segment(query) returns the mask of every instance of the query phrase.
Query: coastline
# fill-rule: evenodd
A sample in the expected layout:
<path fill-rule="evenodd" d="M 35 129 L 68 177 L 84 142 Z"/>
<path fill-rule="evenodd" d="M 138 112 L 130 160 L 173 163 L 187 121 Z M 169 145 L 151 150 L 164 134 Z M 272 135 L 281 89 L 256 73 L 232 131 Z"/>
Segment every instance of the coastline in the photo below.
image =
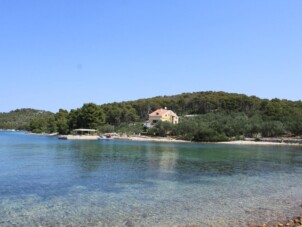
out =
<path fill-rule="evenodd" d="M 281 138 L 275 139 L 264 139 L 261 141 L 255 141 L 249 138 L 245 140 L 224 141 L 224 142 L 193 142 L 195 143 L 211 144 L 242 145 L 255 145 L 276 146 L 302 146 L 302 140 L 298 139 L 296 140 L 298 141 L 290 142 L 284 142 L 287 141 Z M 113 139 L 122 140 L 134 141 L 151 142 L 167 142 L 186 143 L 194 143 L 192 142 L 194 141 L 183 140 L 179 140 L 169 137 L 161 137 L 141 136 L 116 136 L 118 137 L 113 137 Z"/>
<path fill-rule="evenodd" d="M 130 136 L 124 135 L 117 135 L 119 136 L 114 136 L 110 139 L 121 140 L 133 141 L 150 142 L 162 142 L 185 143 L 189 143 L 210 144 L 214 144 L 237 145 L 249 145 L 262 146 L 260 145 L 267 146 L 301 146 L 302 148 L 302 138 L 281 138 L 283 137 L 277 138 L 261 138 L 260 141 L 255 141 L 255 139 L 253 138 L 247 138 L 244 140 L 237 140 L 218 142 L 201 142 L 185 140 L 180 140 L 170 137 L 149 136 L 135 135 Z M 60 138 L 62 136 L 57 133 L 50 133 L 52 134 L 44 133 L 34 133 L 26 131 L 23 131 L 27 134 L 30 135 L 45 136 L 52 137 L 56 137 Z M 63 135 L 66 136 L 68 135 Z"/>
<path fill-rule="evenodd" d="M 185 143 L 191 143 L 191 141 L 183 140 L 179 140 L 169 137 L 159 137 L 141 136 L 115 136 L 117 137 L 113 137 L 113 139 L 120 140 L 136 141 L 149 142 L 168 142 Z"/>
<path fill-rule="evenodd" d="M 239 145 L 257 145 L 274 146 L 302 146 L 302 144 L 300 143 L 295 143 L 277 142 L 262 141 L 258 141 L 240 140 L 236 140 L 234 141 L 229 141 L 221 142 L 217 142 L 217 144 L 222 144 Z"/>

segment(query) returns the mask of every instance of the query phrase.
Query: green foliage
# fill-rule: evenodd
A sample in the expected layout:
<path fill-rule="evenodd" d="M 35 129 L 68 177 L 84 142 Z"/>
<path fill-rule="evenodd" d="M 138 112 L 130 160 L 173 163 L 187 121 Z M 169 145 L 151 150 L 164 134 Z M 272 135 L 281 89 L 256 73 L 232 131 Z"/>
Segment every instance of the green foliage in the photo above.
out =
<path fill-rule="evenodd" d="M 135 134 L 139 134 L 143 132 L 144 131 L 143 126 L 144 125 L 140 122 L 136 123 L 132 123 L 128 124 L 129 123 L 123 123 L 118 126 L 115 127 L 115 132 L 122 134 L 132 135 Z"/>
<path fill-rule="evenodd" d="M 57 128 L 54 116 L 41 116 L 36 118 L 35 118 L 32 120 L 31 120 L 29 128 L 31 132 L 36 133 L 52 133 L 57 131 Z"/>
<path fill-rule="evenodd" d="M 180 123 L 176 125 L 174 125 L 173 130 L 173 135 L 177 137 L 179 139 L 188 140 L 192 140 L 199 129 L 202 128 L 206 127 L 206 126 L 205 122 L 197 120 L 194 118 L 181 118 L 180 121 Z"/>
<path fill-rule="evenodd" d="M 226 140 L 230 138 L 268 136 L 279 136 L 283 135 L 302 136 L 302 102 L 276 99 L 269 100 L 241 94 L 208 91 L 210 92 L 203 92 L 185 93 L 173 96 L 159 96 L 147 99 L 141 99 L 134 101 L 97 105 L 93 103 L 84 104 L 81 108 L 71 110 L 70 112 L 62 109 L 52 117 L 53 113 L 28 109 L 24 109 L 13 111 L 9 113 L 0 113 L 0 128 L 15 129 L 25 129 L 37 132 L 50 132 L 57 131 L 61 134 L 67 134 L 72 130 L 78 128 L 92 128 L 97 129 L 101 132 L 118 132 L 130 134 L 143 132 L 142 122 L 148 120 L 148 114 L 158 108 L 166 107 L 177 113 L 181 117 L 179 125 L 172 125 L 166 122 L 162 122 L 147 131 L 148 134 L 164 136 L 169 135 L 181 139 L 200 141 L 215 141 Z M 194 117 L 185 117 L 185 115 L 197 115 Z"/>
<path fill-rule="evenodd" d="M 286 132 L 284 122 L 266 119 L 265 121 L 258 113 L 250 117 L 246 114 L 241 112 L 214 112 L 200 115 L 193 117 L 181 117 L 179 125 L 171 125 L 171 128 L 166 129 L 161 123 L 148 130 L 149 135 L 157 135 L 164 136 L 168 134 L 180 139 L 209 142 L 224 141 L 230 140 L 228 138 L 244 139 L 244 137 L 256 137 L 260 135 L 266 137 L 283 136 Z M 297 132 L 301 129 L 297 126 L 302 124 L 292 124 L 289 126 L 297 128 Z"/>
<path fill-rule="evenodd" d="M 99 132 L 102 133 L 109 133 L 114 132 L 116 131 L 115 127 L 116 128 L 114 125 L 106 124 L 99 127 Z"/>
<path fill-rule="evenodd" d="M 45 111 L 30 109 L 19 109 L 6 113 L 0 113 L 0 128 L 3 129 L 12 129 L 25 130 L 29 130 L 31 120 L 42 117 L 48 117 L 53 115 L 53 113 Z"/>
<path fill-rule="evenodd" d="M 117 125 L 121 123 L 122 109 L 115 106 L 110 107 L 112 108 L 108 108 L 108 110 L 106 112 L 107 116 L 106 117 L 106 122 L 113 125 Z"/>
<path fill-rule="evenodd" d="M 302 114 L 298 115 L 298 114 L 292 117 L 287 119 L 285 126 L 286 130 L 294 135 L 300 135 L 301 137 L 302 133 Z"/>
<path fill-rule="evenodd" d="M 139 120 L 139 116 L 137 115 L 137 111 L 131 106 L 122 104 L 114 103 L 112 104 L 107 104 L 102 106 L 104 109 L 106 113 L 106 123 L 117 126 L 118 125 L 122 123 L 127 123 L 136 122 Z"/>
<path fill-rule="evenodd" d="M 47 132 L 50 133 L 57 132 L 58 130 L 57 124 L 56 120 L 54 116 L 51 116 L 47 118 Z"/>
<path fill-rule="evenodd" d="M 207 128 L 209 129 L 201 129 L 194 135 L 193 140 L 194 141 L 214 142 L 227 141 L 228 139 L 229 138 L 225 135 L 223 134 L 219 134 L 217 131 Z"/>
<path fill-rule="evenodd" d="M 165 122 L 167 121 L 161 122 L 161 121 L 153 127 L 148 130 L 148 134 L 152 135 L 161 136 L 166 136 L 170 134 L 173 130 L 173 124 L 169 123 L 171 122 Z"/>
<path fill-rule="evenodd" d="M 266 121 L 268 122 L 264 122 L 262 126 L 261 131 L 262 136 L 267 137 L 281 136 L 282 135 L 285 133 L 285 130 L 282 122 L 278 121 Z"/>
<path fill-rule="evenodd" d="M 245 137 L 241 135 L 237 135 L 236 137 L 235 135 L 235 140 L 245 140 Z"/>
<path fill-rule="evenodd" d="M 57 128 L 58 133 L 62 135 L 65 135 L 69 133 L 69 123 L 68 125 L 69 118 L 69 114 L 67 110 L 60 109 L 58 113 L 55 114 L 55 117 Z"/>
<path fill-rule="evenodd" d="M 144 131 L 143 124 L 140 122 L 136 122 L 138 123 L 132 123 L 126 124 L 128 123 L 122 123 L 119 125 L 118 126 L 112 125 L 107 124 L 100 127 L 99 130 L 100 133 L 106 133 L 115 132 L 117 133 L 130 135 L 142 133 Z"/>
<path fill-rule="evenodd" d="M 80 128 L 82 127 L 81 124 L 80 109 L 72 109 L 69 114 L 68 116 L 68 120 L 69 130 L 70 131 L 74 129 Z"/>
<path fill-rule="evenodd" d="M 99 106 L 93 103 L 87 103 L 89 104 L 84 104 L 80 110 L 79 111 L 78 119 L 77 123 L 78 123 L 77 128 L 82 128 L 95 129 L 99 127 L 100 125 L 104 124 L 105 120 L 105 115 L 103 109 Z"/>

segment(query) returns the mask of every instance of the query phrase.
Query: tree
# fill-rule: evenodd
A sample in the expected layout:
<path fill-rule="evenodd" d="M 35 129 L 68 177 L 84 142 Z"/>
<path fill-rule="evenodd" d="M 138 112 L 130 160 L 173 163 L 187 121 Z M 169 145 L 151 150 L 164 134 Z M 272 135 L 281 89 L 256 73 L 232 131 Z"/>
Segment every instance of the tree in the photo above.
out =
<path fill-rule="evenodd" d="M 121 123 L 122 109 L 120 107 L 116 106 L 112 106 L 112 107 L 107 109 L 106 116 L 106 122 L 113 125 L 119 125 Z"/>
<path fill-rule="evenodd" d="M 57 129 L 59 134 L 65 135 L 69 133 L 69 127 L 68 122 L 69 114 L 67 110 L 61 109 L 60 109 L 58 113 L 55 114 L 56 123 L 57 125 Z"/>
<path fill-rule="evenodd" d="M 32 119 L 29 126 L 30 131 L 34 133 L 41 133 L 46 131 L 46 126 L 45 128 L 46 122 L 43 118 L 34 118 L 36 119 Z"/>
<path fill-rule="evenodd" d="M 80 110 L 79 117 L 80 121 L 79 122 L 82 128 L 96 129 L 97 128 L 105 123 L 105 115 L 103 109 L 99 106 L 93 103 L 86 103 L 88 104 L 84 104 Z"/>
<path fill-rule="evenodd" d="M 202 129 L 201 129 L 194 135 L 193 140 L 194 141 L 212 142 L 227 141 L 228 139 L 228 137 L 223 134 L 220 134 L 216 131 L 212 129 L 208 128 L 204 128 Z"/>
<path fill-rule="evenodd" d="M 72 129 L 82 128 L 82 126 L 80 122 L 80 109 L 72 109 L 69 114 L 68 124 L 69 128 L 69 131 L 74 130 Z"/>
<path fill-rule="evenodd" d="M 137 114 L 136 115 L 136 110 L 134 108 L 130 107 L 126 107 L 124 108 L 123 109 L 121 115 L 121 121 L 127 123 L 135 122 L 139 120 L 139 118 Z"/>
<path fill-rule="evenodd" d="M 287 126 L 287 130 L 296 135 L 302 135 L 302 113 L 299 117 L 299 115 L 292 116 L 289 120 L 288 118 Z"/>
<path fill-rule="evenodd" d="M 47 132 L 49 133 L 53 133 L 57 132 L 58 129 L 57 126 L 56 120 L 54 116 L 50 116 L 49 118 L 48 116 L 47 123 Z"/>
<path fill-rule="evenodd" d="M 279 136 L 285 133 L 285 130 L 283 125 L 282 122 L 278 121 L 266 121 L 268 122 L 264 122 L 261 129 L 262 136 L 266 137 L 270 137 Z"/>
<path fill-rule="evenodd" d="M 152 135 L 163 136 L 165 136 L 169 134 L 173 131 L 173 124 L 169 122 L 165 121 L 159 121 L 156 125 L 148 130 L 148 133 Z"/>

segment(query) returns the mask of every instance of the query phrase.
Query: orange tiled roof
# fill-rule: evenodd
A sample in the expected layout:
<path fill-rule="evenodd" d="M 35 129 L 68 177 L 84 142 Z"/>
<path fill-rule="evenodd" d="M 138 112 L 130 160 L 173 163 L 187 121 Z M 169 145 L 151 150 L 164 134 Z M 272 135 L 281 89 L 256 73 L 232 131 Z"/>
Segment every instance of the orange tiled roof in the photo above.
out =
<path fill-rule="evenodd" d="M 163 109 L 157 109 L 157 110 L 149 114 L 149 116 L 162 116 L 169 111 L 171 110 Z"/>

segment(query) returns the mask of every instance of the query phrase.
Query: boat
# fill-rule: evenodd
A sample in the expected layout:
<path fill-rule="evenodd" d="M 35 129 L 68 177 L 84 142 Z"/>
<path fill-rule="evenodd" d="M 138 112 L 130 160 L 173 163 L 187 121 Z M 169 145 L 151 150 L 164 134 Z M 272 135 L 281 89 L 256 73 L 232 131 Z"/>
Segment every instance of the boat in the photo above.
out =
<path fill-rule="evenodd" d="M 113 139 L 113 138 L 118 136 L 118 134 L 116 133 L 105 133 L 100 135 L 100 139 Z"/>

